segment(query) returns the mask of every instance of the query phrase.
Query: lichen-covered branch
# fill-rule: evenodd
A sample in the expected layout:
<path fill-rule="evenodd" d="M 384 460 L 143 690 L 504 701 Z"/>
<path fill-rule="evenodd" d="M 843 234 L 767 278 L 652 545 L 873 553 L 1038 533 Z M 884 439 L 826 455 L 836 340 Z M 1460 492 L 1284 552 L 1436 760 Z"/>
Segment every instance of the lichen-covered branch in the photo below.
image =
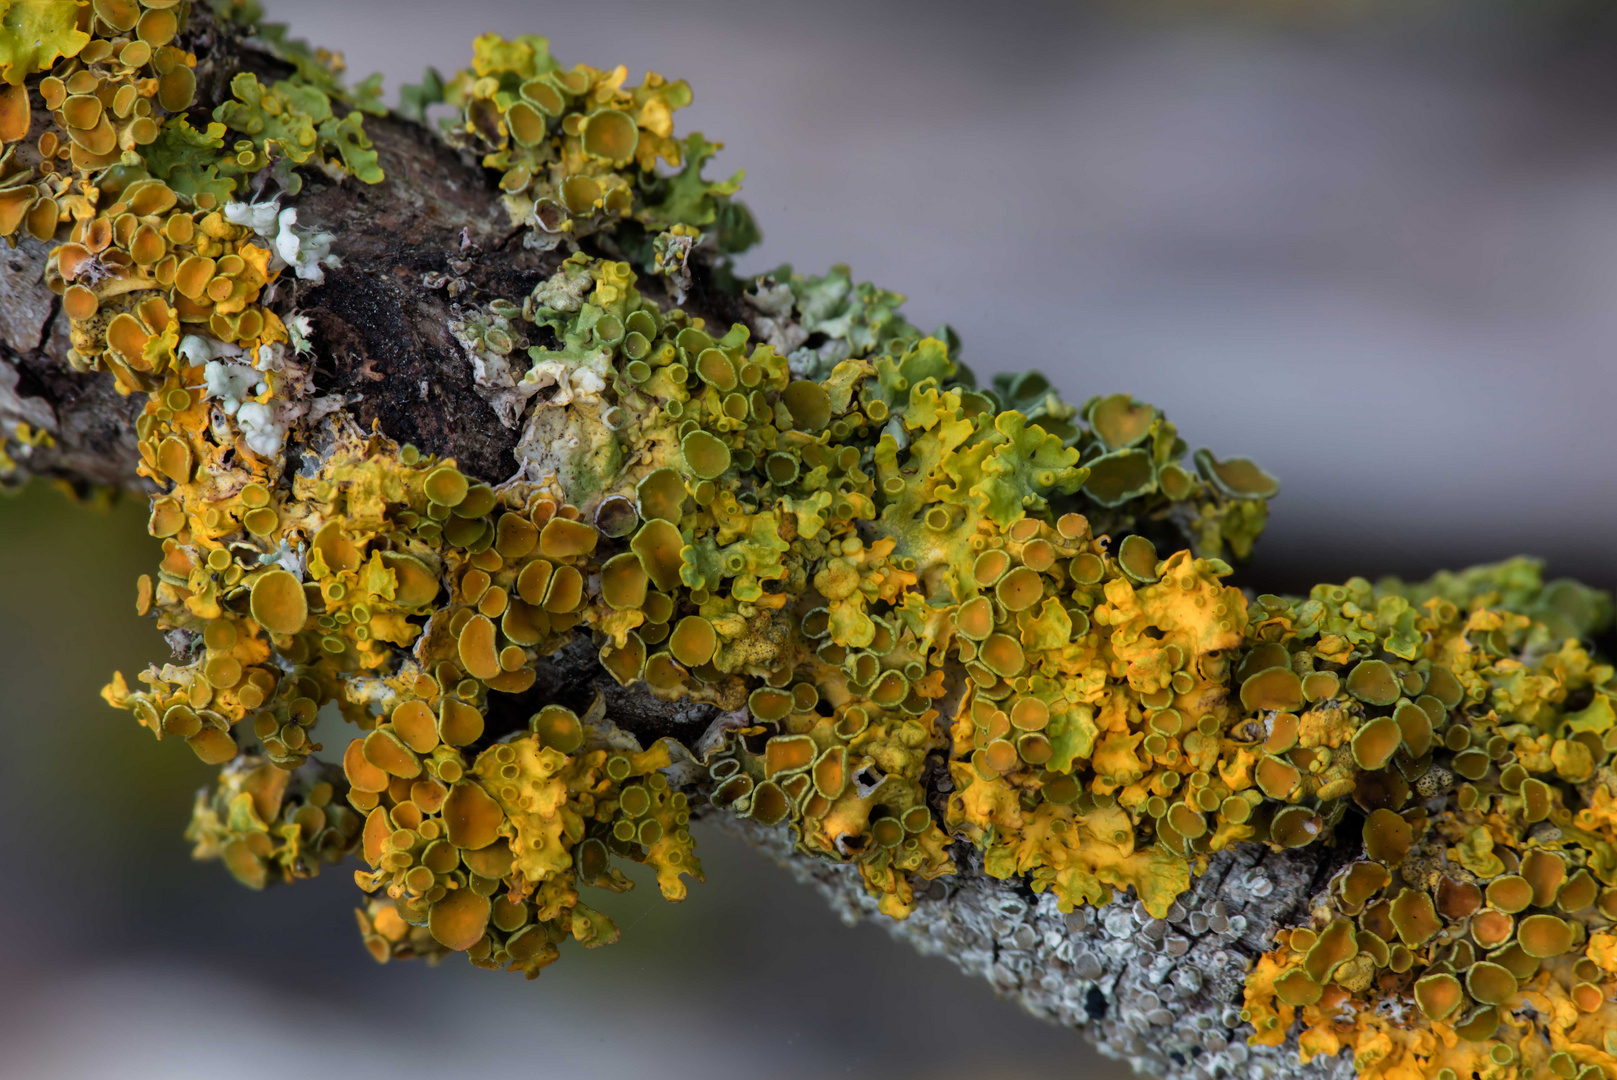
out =
<path fill-rule="evenodd" d="M 1141 1075 L 1263 1077 L 1353 1075 L 1351 1058 L 1316 1058 L 1310 1068 L 1299 1069 L 1296 1045 L 1248 1044 L 1249 1026 L 1241 1019 L 1242 986 L 1248 964 L 1267 949 L 1274 927 L 1306 912 L 1319 870 L 1318 852 L 1306 849 L 1275 853 L 1255 844 L 1220 852 L 1159 920 L 1136 901 L 1123 900 L 1099 908 L 1079 907 L 1064 914 L 1053 892 L 1035 893 L 1016 879 L 997 879 L 984 873 L 973 852 L 962 852 L 961 873 L 932 883 L 919 897 L 915 913 L 901 922 L 886 918 L 850 866 L 797 859 L 787 838 L 743 819 L 718 818 L 723 826 L 775 858 L 801 881 L 817 888 L 848 924 L 868 918 L 925 954 L 944 957 L 1048 1022 L 1082 1029 L 1107 1056 L 1127 1060 Z"/>
<path fill-rule="evenodd" d="M 408 88 L 398 114 L 379 105 L 374 81 L 345 86 L 339 57 L 293 42 L 242 4 L 149 0 L 0 0 L 0 231 L 11 243 L 0 279 L 0 477 L 147 494 L 163 559 L 137 586 L 138 610 L 166 631 L 173 657 L 103 692 L 161 739 L 181 741 L 222 774 L 198 799 L 188 838 L 251 887 L 291 882 L 355 855 L 362 939 L 378 960 L 464 952 L 474 964 L 537 975 L 571 939 L 589 948 L 617 939 L 587 890 L 630 888 L 622 863 L 645 863 L 670 901 L 703 875 L 688 824 L 705 813 L 817 884 L 847 917 L 869 915 L 1151 1074 L 1590 1080 L 1617 1071 L 1617 711 L 1617 676 L 1586 645 L 1612 614 L 1609 599 L 1522 559 L 1411 584 L 1356 579 L 1299 597 L 1251 596 L 1223 582 L 1260 534 L 1276 482 L 1253 462 L 1191 449 L 1160 411 L 1124 394 L 1071 405 L 1036 372 L 978 387 L 947 326 L 928 336 L 904 320 L 900 296 L 833 272 L 737 278 L 728 257 L 758 238 L 734 178 L 703 177 L 718 145 L 674 130 L 686 83 L 555 62 L 542 38 L 477 38 L 471 68 Z M 355 727 L 347 747 L 318 747 L 311 730 L 326 705 Z"/>

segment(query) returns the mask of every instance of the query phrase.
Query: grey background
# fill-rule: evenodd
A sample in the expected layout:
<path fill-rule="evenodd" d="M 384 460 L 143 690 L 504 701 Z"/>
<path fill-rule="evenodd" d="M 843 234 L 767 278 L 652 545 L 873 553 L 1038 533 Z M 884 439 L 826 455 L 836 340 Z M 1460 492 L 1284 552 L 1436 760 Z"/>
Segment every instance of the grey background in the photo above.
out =
<path fill-rule="evenodd" d="M 849 263 L 857 276 L 905 293 L 917 325 L 954 324 L 978 373 L 1041 367 L 1074 399 L 1126 389 L 1163 407 L 1192 444 L 1257 457 L 1284 482 L 1257 564 L 1242 579 L 1260 588 L 1294 588 L 1354 573 L 1411 573 L 1528 551 L 1549 557 L 1552 570 L 1613 587 L 1617 386 L 1612 279 L 1617 266 L 1617 97 L 1604 8 L 1506 2 L 1191 6 L 528 4 L 487 0 L 275 0 L 269 11 L 309 40 L 345 50 L 353 75 L 383 70 L 391 93 L 431 62 L 447 72 L 468 61 L 470 37 L 484 31 L 546 33 L 558 58 L 688 78 L 697 98 L 675 121 L 728 144 L 710 173 L 747 168 L 743 193 L 766 232 L 744 269 Z M 94 520 L 41 487 L 0 506 L 0 864 L 8 869 L 0 894 L 0 1077 L 273 1077 L 292 1070 L 406 1077 L 515 1070 L 542 1077 L 1117 1076 L 1075 1037 L 1041 1027 L 938 961 L 919 959 L 871 926 L 848 931 L 779 871 L 708 831 L 700 840 L 709 878 L 684 905 L 665 905 L 645 886 L 615 904 L 624 941 L 588 955 L 573 950 L 533 984 L 460 964 L 373 966 L 357 944 L 347 913 L 356 895 L 343 868 L 291 890 L 247 893 L 215 866 L 190 863 L 178 834 L 206 771 L 100 704 L 95 692 L 115 666 L 130 674 L 161 653 L 156 633 L 131 616 L 132 580 L 156 560 L 135 505 Z"/>

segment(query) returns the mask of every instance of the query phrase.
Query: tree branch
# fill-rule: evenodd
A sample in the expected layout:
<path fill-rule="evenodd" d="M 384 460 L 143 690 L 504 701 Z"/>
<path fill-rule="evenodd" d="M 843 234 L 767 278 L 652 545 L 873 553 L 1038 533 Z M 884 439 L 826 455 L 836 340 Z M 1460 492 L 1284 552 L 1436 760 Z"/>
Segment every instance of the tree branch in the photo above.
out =
<path fill-rule="evenodd" d="M 700 137 L 676 144 L 653 108 L 679 105 L 677 87 L 647 80 L 637 130 L 624 102 L 555 125 L 539 106 L 585 92 L 559 76 L 523 91 L 533 107 L 482 94 L 469 76 L 452 93 L 466 126 L 453 145 L 397 114 L 362 119 L 367 147 L 352 133 L 321 127 L 320 157 L 291 170 L 295 139 L 274 143 L 247 119 L 253 93 L 238 74 L 341 96 L 309 54 L 245 37 L 245 31 L 198 8 L 182 31 L 181 44 L 194 57 L 197 101 L 164 121 L 175 129 L 185 116 L 201 130 L 215 114 L 240 124 L 237 152 L 252 160 L 232 198 L 278 199 L 265 240 L 230 241 L 257 259 L 273 245 L 283 261 L 252 301 L 311 343 L 306 385 L 285 402 L 301 410 L 288 421 L 285 449 L 255 449 L 241 416 L 211 389 L 167 411 L 184 413 L 208 401 L 197 431 L 172 416 L 154 418 L 160 394 L 198 390 L 173 381 L 182 370 L 195 381 L 201 364 L 140 367 L 139 348 L 93 362 L 108 328 L 69 316 L 74 280 L 100 286 L 145 271 L 104 259 L 82 277 L 62 273 L 60 244 L 77 243 L 93 214 L 72 213 L 65 188 L 60 216 L 15 232 L 0 275 L 0 442 L 12 477 L 60 479 L 80 492 L 106 488 L 154 496 L 154 532 L 176 539 L 157 587 L 176 662 L 154 677 L 164 711 L 125 688 L 108 691 L 161 735 L 178 733 L 211 761 L 237 755 L 250 729 L 289 772 L 307 751 L 285 714 L 314 686 L 372 734 L 347 758 L 348 798 L 370 824 L 333 840 L 332 852 L 280 854 L 254 849 L 232 810 L 199 806 L 199 849 L 222 854 L 240 878 L 262 884 L 275 858 L 289 878 L 358 844 L 374 868 L 367 942 L 382 956 L 469 949 L 473 958 L 536 972 L 549 955 L 522 953 L 510 925 L 487 933 L 488 908 L 468 935 L 449 903 L 503 878 L 517 904 L 565 907 L 566 929 L 588 944 L 611 939 L 587 908 L 534 898 L 540 870 L 499 873 L 468 853 L 435 894 L 386 877 L 424 855 L 385 847 L 454 792 L 478 786 L 460 778 L 474 766 L 488 791 L 501 793 L 492 755 L 520 741 L 537 756 L 561 746 L 566 768 L 586 768 L 571 735 L 548 736 L 535 710 L 560 705 L 596 728 L 579 738 L 604 739 L 569 798 L 588 790 L 593 844 L 626 823 L 616 855 L 658 861 L 624 800 L 623 776 L 594 778 L 599 762 L 641 747 L 635 777 L 665 776 L 694 804 L 820 891 L 846 919 L 877 918 L 922 951 L 946 956 L 1051 1023 L 1083 1029 L 1109 1055 L 1128 1060 L 1138 1071 L 1178 1079 L 1255 1075 L 1282 1078 L 1353 1073 L 1353 1055 L 1315 1046 L 1312 1065 L 1299 1064 L 1299 1036 L 1330 1030 L 1331 1017 L 1312 1015 L 1308 992 L 1369 994 L 1369 975 L 1324 986 L 1339 964 L 1302 987 L 1295 1003 L 1275 1006 L 1284 1026 L 1255 1032 L 1250 973 L 1266 954 L 1288 963 L 1343 918 L 1358 917 L 1365 898 L 1346 898 L 1341 872 L 1385 865 L 1386 889 L 1455 889 L 1505 871 L 1489 869 L 1475 834 L 1476 799 L 1498 798 L 1501 814 L 1520 814 L 1527 765 L 1568 805 L 1602 805 L 1595 784 L 1611 775 L 1596 739 L 1581 739 L 1563 725 L 1610 693 L 1611 670 L 1595 667 L 1574 643 L 1607 615 L 1605 600 L 1569 585 L 1543 587 L 1525 563 L 1428 586 L 1372 593 L 1368 585 L 1309 602 L 1243 596 L 1218 584 L 1224 554 L 1245 556 L 1263 521 L 1271 481 L 1251 463 L 1196 456 L 1197 475 L 1181 465 L 1186 447 L 1156 410 L 1130 398 L 1066 407 L 1040 378 L 1004 382 L 994 396 L 974 390 L 941 341 L 921 337 L 896 312 L 896 297 L 834 277 L 741 288 L 722 255 L 751 226 L 726 186 L 702 179 Z M 604 524 L 605 507 L 673 461 L 686 471 L 677 495 L 719 508 L 690 529 L 669 581 L 656 581 L 713 638 L 712 623 L 747 619 L 744 632 L 726 633 L 737 654 L 720 667 L 712 644 L 665 668 L 676 673 L 656 688 L 643 654 L 626 677 L 601 662 L 631 652 L 613 615 L 636 604 L 605 603 L 604 565 L 586 560 L 599 538 L 593 529 L 586 548 L 550 553 L 560 566 L 578 565 L 583 595 L 555 637 L 514 635 L 497 668 L 475 673 L 465 631 L 502 560 L 472 560 L 474 542 L 437 544 L 457 498 L 424 496 L 417 460 L 453 459 L 459 477 L 488 485 L 515 531 L 557 521 L 557 493 L 612 542 L 628 535 Z M 534 378 L 502 381 L 489 373 L 521 348 L 482 349 L 493 328 L 534 342 L 532 374 L 568 355 L 580 371 L 601 342 L 627 342 L 629 311 L 667 324 L 641 336 L 671 343 L 687 316 L 704 320 L 714 339 L 733 324 L 768 344 L 741 361 L 710 340 L 681 348 L 677 386 L 659 402 L 604 346 L 617 405 L 574 405 Z M 384 665 L 335 614 L 350 618 L 328 572 L 356 570 L 368 542 L 376 566 L 384 555 L 443 567 Z M 1457 810 L 1450 796 L 1454 756 L 1503 723 L 1481 672 L 1533 670 L 1546 680 L 1537 708 L 1547 748 L 1491 744 Z M 251 639 L 263 652 L 248 661 L 274 671 L 224 740 L 208 741 L 191 725 L 215 696 L 248 685 L 210 667 L 206 687 L 194 681 L 206 655 L 230 659 L 232 643 Z M 292 783 L 304 809 L 328 807 L 335 823 L 345 811 L 327 792 L 323 804 L 313 793 L 334 769 L 299 772 L 291 778 L 243 758 L 228 767 L 225 795 L 249 796 L 268 822 Z M 715 490 L 714 479 L 740 460 L 740 471 L 762 473 L 764 458 L 737 438 L 716 468 L 694 463 L 701 447 L 689 441 L 710 428 L 723 436 L 744 427 L 734 410 L 799 457 L 786 462 L 793 476 L 748 479 Z M 343 519 L 325 473 L 342 447 L 379 435 L 352 467 L 375 491 L 393 484 L 389 525 Z M 256 478 L 275 493 L 281 519 L 268 529 L 197 526 L 195 509 L 228 505 Z M 568 154 L 582 141 L 591 168 L 547 187 L 551 161 L 527 161 L 509 134 L 532 122 Z M 502 847 L 507 839 L 526 867 L 544 861 L 522 825 L 460 843 L 455 831 L 481 828 L 477 808 L 444 809 L 447 837 L 469 852 Z M 565 295 L 584 265 L 597 275 L 590 287 L 620 299 L 634 287 L 655 309 L 607 311 L 608 299 L 588 317 L 621 325 L 583 337 L 580 296 Z M 442 741 L 460 748 L 436 795 L 402 783 Z M 1414 971 L 1456 972 L 1465 914 L 1454 917 Z M 541 868 L 570 886 L 575 872 L 615 885 L 608 870 L 589 870 L 580 835 Z M 776 784 L 812 730 L 837 743 L 829 753 L 815 743 L 814 787 L 799 770 L 792 800 Z M 1415 954 L 1380 965 L 1384 997 L 1407 1011 Z M 606 478 L 567 447 L 610 427 L 602 446 L 627 446 Z M 215 455 L 199 463 L 207 498 L 187 507 L 188 523 L 158 521 L 189 485 L 195 449 Z M 687 166 L 677 177 L 660 174 L 619 147 L 631 135 Z M 742 585 L 745 561 L 785 547 L 799 563 Z M 60 129 L 35 71 L 26 82 L 34 132 Z M 31 139 L 0 170 L 1 221 L 11 168 L 47 171 Z M 220 585 L 217 604 L 201 567 L 216 550 L 245 573 Z M 456 699 L 476 702 L 476 731 L 457 742 L 447 734 Z M 163 461 L 143 424 L 173 423 L 179 464 Z M 966 446 L 941 483 L 943 451 L 928 463 L 925 440 L 947 436 Z M 886 712 L 889 740 L 861 759 L 854 738 Z M 1431 674 L 1446 662 L 1471 679 L 1463 706 Z M 120 165 L 98 164 L 80 179 L 95 177 L 111 193 L 117 168 L 145 169 L 131 149 Z M 816 435 L 843 411 L 851 458 Z M 224 331 L 173 296 L 168 301 L 190 320 L 182 332 Z M 1398 756 L 1360 747 L 1361 735 L 1391 729 Z M 1600 852 L 1565 856 L 1607 880 L 1614 869 Z M 723 552 L 756 545 L 721 567 L 702 529 L 725 535 Z M 1020 568 L 984 570 L 977 553 L 1014 552 Z M 1371 824 L 1393 820 L 1404 849 L 1389 854 Z M 416 738 L 399 716 L 406 705 L 439 727 Z M 1022 643 L 1052 658 L 1032 677 L 1022 672 Z M 186 193 L 180 209 L 193 221 L 205 222 L 212 206 Z M 695 424 L 698 392 L 730 421 Z M 325 235 L 340 262 L 299 262 Z M 767 696 L 798 678 L 818 701 Z M 290 594 L 260 595 L 256 581 L 295 577 Z M 1387 691 L 1353 686 L 1358 672 L 1386 671 Z M 633 286 L 612 283 L 617 258 L 639 267 Z M 513 794 L 503 804 L 503 822 L 532 809 Z M 372 586 L 372 597 L 406 591 L 403 577 Z M 762 520 L 779 495 L 779 514 L 761 530 L 728 519 Z M 1466 732 L 1465 738 L 1429 747 L 1435 729 Z M 997 637 L 1016 653 L 994 674 Z M 708 807 L 708 799 L 749 808 L 750 818 Z M 1058 582 L 1066 600 L 1032 608 Z M 1609 926 L 1606 908 L 1584 920 L 1591 931 Z M 515 583 L 495 587 L 497 619 Z M 653 760 L 655 746 L 676 746 L 678 760 Z M 883 678 L 898 674 L 899 691 L 880 699 Z M 381 733 L 409 750 L 371 749 Z M 646 563 L 656 561 L 636 548 L 643 601 Z M 767 812 L 761 793 L 779 793 L 779 813 Z M 532 685 L 500 682 L 506 675 L 532 672 Z M 856 810 L 832 812 L 832 799 L 848 796 Z M 627 91 L 600 81 L 602 102 Z M 295 208 L 297 232 L 273 216 Z M 224 312 L 232 285 L 227 279 L 215 301 Z M 121 294 L 102 289 L 104 315 Z M 1559 808 L 1556 826 L 1572 829 L 1570 812 Z M 1191 549 L 1159 561 L 1158 547 Z M 1431 1064 L 1430 1047 L 1405 1051 Z M 858 820 L 824 827 L 838 812 Z M 374 166 L 386 179 L 359 183 Z"/>

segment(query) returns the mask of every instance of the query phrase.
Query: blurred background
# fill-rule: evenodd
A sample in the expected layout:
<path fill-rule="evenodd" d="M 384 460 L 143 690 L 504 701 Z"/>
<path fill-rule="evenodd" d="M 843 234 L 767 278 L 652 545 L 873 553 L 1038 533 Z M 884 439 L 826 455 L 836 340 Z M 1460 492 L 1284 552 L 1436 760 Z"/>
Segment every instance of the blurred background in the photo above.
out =
<path fill-rule="evenodd" d="M 1275 591 L 1359 573 L 1411 575 L 1527 551 L 1547 558 L 1550 573 L 1617 586 L 1617 303 L 1617 26 L 1606 4 L 1522 0 L 1104 5 L 525 3 L 508 0 L 270 0 L 268 13 L 311 41 L 346 51 L 352 76 L 384 71 L 390 95 L 430 63 L 447 72 L 467 62 L 475 33 L 545 33 L 559 59 L 688 78 L 696 103 L 676 120 L 728 144 L 711 171 L 747 168 L 744 195 L 765 229 L 743 270 L 850 264 L 856 276 L 905 293 L 916 325 L 954 324 L 979 375 L 1039 366 L 1074 400 L 1124 389 L 1162 406 L 1192 444 L 1255 457 L 1283 479 L 1269 531 L 1242 583 Z M 349 871 L 256 895 L 235 885 L 217 864 L 192 864 L 179 834 L 207 770 L 102 705 L 96 693 L 115 667 L 131 674 L 165 652 L 156 631 L 133 616 L 134 579 L 156 562 L 141 506 L 127 503 L 97 518 L 39 485 L 0 506 L 0 863 L 1 867 L 0 1078 L 283 1077 L 289 1068 L 405 1078 L 520 1069 L 538 1077 L 970 1077 L 1123 1076 L 1071 1034 L 1043 1027 L 938 960 L 922 960 L 871 925 L 848 930 L 783 872 L 710 830 L 699 837 L 709 881 L 676 907 L 644 887 L 608 905 L 624 940 L 586 957 L 574 950 L 533 984 L 459 964 L 373 966 L 353 933 Z"/>

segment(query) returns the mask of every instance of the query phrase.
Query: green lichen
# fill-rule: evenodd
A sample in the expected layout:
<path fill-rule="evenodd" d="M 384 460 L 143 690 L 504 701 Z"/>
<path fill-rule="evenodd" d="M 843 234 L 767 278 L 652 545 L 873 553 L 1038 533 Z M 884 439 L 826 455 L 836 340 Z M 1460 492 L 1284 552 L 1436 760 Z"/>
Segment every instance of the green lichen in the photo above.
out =
<path fill-rule="evenodd" d="M 54 2 L 50 0 L 7 0 L 0 8 L 0 79 L 11 85 L 22 85 L 28 75 L 51 67 L 59 57 L 77 55 L 91 39 L 79 25 L 83 4 Z"/>
<path fill-rule="evenodd" d="M 344 169 L 366 183 L 379 183 L 383 177 L 357 111 L 338 118 L 332 111 L 330 98 L 320 86 L 301 80 L 281 80 L 266 88 L 253 74 L 244 72 L 233 77 L 230 88 L 236 100 L 223 102 L 213 114 L 227 128 L 246 136 L 235 143 L 235 157 L 229 166 L 245 175 L 258 172 L 274 159 L 283 158 L 295 165 L 306 164 L 317 152 L 340 156 Z"/>
<path fill-rule="evenodd" d="M 146 148 L 142 161 L 150 175 L 162 180 L 178 195 L 196 203 L 199 198 L 223 206 L 237 187 L 237 178 L 222 174 L 235 166 L 221 152 L 224 145 L 225 126 L 218 122 L 209 123 L 203 130 L 197 130 L 184 116 L 174 116 L 164 123 L 156 140 Z"/>

